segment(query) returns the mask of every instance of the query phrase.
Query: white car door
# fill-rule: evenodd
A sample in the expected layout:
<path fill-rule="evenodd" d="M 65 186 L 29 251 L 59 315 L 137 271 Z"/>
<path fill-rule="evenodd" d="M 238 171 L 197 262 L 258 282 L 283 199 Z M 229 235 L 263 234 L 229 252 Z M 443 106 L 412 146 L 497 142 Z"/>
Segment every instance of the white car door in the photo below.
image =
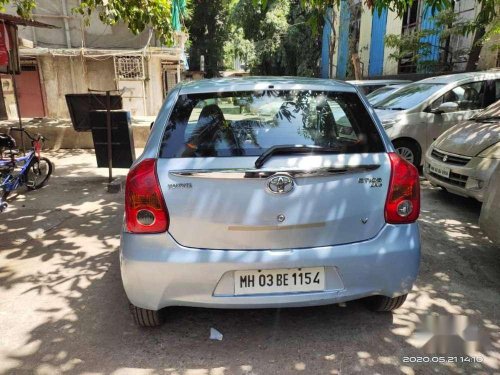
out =
<path fill-rule="evenodd" d="M 432 120 L 429 124 L 428 129 L 428 144 L 431 144 L 438 136 L 451 127 L 462 121 L 469 119 L 479 111 L 484 108 L 483 103 L 483 98 L 486 87 L 486 81 L 479 81 L 461 85 L 454 88 L 449 91 L 433 102 L 430 107 L 430 111 L 433 112 Z M 451 112 L 436 112 L 442 103 L 457 103 L 456 110 Z"/>

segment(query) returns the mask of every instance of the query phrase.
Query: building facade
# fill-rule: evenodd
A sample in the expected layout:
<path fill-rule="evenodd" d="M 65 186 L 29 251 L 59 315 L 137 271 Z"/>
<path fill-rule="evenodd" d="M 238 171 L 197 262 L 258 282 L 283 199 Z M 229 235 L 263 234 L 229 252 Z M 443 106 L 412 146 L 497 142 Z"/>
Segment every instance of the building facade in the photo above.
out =
<path fill-rule="evenodd" d="M 65 95 L 72 93 L 87 93 L 91 90 L 121 90 L 124 109 L 129 110 L 133 116 L 155 116 L 160 108 L 166 95 L 181 79 L 184 68 L 184 51 L 185 35 L 179 32 L 175 47 L 169 48 L 162 46 L 151 31 L 145 31 L 137 35 L 132 34 L 123 23 L 112 26 L 103 24 L 96 15 L 91 16 L 90 25 L 85 25 L 82 16 L 73 13 L 72 9 L 78 4 L 79 0 L 38 0 L 33 19 L 59 27 L 55 29 L 40 29 L 28 26 L 19 26 L 21 70 L 21 74 L 15 77 L 18 94 L 21 117 L 39 117 L 69 118 Z M 5 107 L 9 118 L 16 118 L 17 114 L 13 94 L 13 82 L 10 76 L 2 75 L 2 87 Z M 11 7 L 6 11 L 11 14 L 15 14 L 15 9 Z"/>
<path fill-rule="evenodd" d="M 403 17 L 398 17 L 396 13 L 387 9 L 380 12 L 370 10 L 362 0 L 341 0 L 339 6 L 332 9 L 326 22 L 325 32 L 323 40 L 323 52 L 328 49 L 329 53 L 323 53 L 323 77 L 327 76 L 340 79 L 353 78 L 353 70 L 349 71 L 350 59 L 354 53 L 359 57 L 362 78 L 371 78 L 401 74 L 413 74 L 426 73 L 421 65 L 416 64 L 411 57 L 398 60 L 388 57 L 395 51 L 385 44 L 385 37 L 390 34 L 397 35 L 409 34 L 418 30 L 431 30 L 436 28 L 435 21 L 435 15 L 423 0 L 415 0 Z M 464 71 L 468 56 L 466 52 L 471 48 L 473 35 L 465 36 L 452 35 L 447 42 L 447 50 L 453 53 L 452 65 L 440 66 L 440 62 L 445 60 L 443 53 L 444 49 L 438 35 L 427 35 L 420 40 L 431 46 L 430 50 L 419 62 L 433 63 L 441 71 Z M 477 69 L 481 70 L 500 67 L 500 55 L 498 51 L 492 50 L 490 46 L 500 44 L 498 35 L 487 42 L 482 49 Z M 480 9 L 476 0 L 461 0 L 455 2 L 455 12 L 461 19 L 470 20 L 475 18 Z"/>

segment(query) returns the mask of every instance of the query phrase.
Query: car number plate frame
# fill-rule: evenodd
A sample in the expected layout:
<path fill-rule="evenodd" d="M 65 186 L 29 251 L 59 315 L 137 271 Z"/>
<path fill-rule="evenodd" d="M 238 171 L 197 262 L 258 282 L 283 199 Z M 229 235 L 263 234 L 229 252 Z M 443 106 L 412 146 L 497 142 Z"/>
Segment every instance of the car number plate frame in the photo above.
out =
<path fill-rule="evenodd" d="M 449 178 L 451 170 L 451 169 L 446 167 L 442 167 L 429 163 L 429 168 L 430 172 L 434 173 L 442 177 Z"/>
<path fill-rule="evenodd" d="M 234 271 L 234 287 L 235 295 L 277 294 L 287 293 L 319 292 L 325 290 L 325 283 L 326 276 L 324 267 L 307 267 L 305 268 L 254 270 Z"/>

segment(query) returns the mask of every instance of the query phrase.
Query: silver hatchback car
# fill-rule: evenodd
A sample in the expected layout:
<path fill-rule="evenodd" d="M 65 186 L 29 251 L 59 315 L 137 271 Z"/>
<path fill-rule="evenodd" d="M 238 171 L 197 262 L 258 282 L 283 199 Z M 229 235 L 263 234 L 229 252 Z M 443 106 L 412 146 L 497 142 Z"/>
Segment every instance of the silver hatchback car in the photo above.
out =
<path fill-rule="evenodd" d="M 125 197 L 125 214 L 120 253 L 122 279 L 135 321 L 142 326 L 158 326 L 164 318 L 163 307 L 186 306 L 232 308 L 265 308 L 322 305 L 364 298 L 373 310 L 389 312 L 403 303 L 417 276 L 420 258 L 420 237 L 416 221 L 420 210 L 419 178 L 416 168 L 398 156 L 370 106 L 353 86 L 332 80 L 255 77 L 246 79 L 226 79 L 204 80 L 178 85 L 168 96 L 155 122 L 145 149 L 128 174 Z"/>

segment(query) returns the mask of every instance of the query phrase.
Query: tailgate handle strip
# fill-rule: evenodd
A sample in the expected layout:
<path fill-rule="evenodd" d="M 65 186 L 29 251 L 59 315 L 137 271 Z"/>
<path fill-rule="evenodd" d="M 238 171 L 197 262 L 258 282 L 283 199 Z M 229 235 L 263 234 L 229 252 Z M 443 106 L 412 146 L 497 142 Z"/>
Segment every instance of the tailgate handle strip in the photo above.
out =
<path fill-rule="evenodd" d="M 327 226 L 325 222 L 319 222 L 317 223 L 300 224 L 290 225 L 284 225 L 280 226 L 276 225 L 262 226 L 252 226 L 238 225 L 228 226 L 228 231 L 275 231 L 290 230 L 299 229 L 318 228 Z"/>
<path fill-rule="evenodd" d="M 196 169 L 174 170 L 169 172 L 170 175 L 180 177 L 206 178 L 219 179 L 241 179 L 245 178 L 254 179 L 260 179 L 267 178 L 277 173 L 284 173 L 296 178 L 319 177 L 325 177 L 335 175 L 351 174 L 376 170 L 381 166 L 376 164 L 370 164 L 372 165 L 352 166 L 328 167 L 312 169 L 236 169 L 232 168 L 226 169 Z"/>

